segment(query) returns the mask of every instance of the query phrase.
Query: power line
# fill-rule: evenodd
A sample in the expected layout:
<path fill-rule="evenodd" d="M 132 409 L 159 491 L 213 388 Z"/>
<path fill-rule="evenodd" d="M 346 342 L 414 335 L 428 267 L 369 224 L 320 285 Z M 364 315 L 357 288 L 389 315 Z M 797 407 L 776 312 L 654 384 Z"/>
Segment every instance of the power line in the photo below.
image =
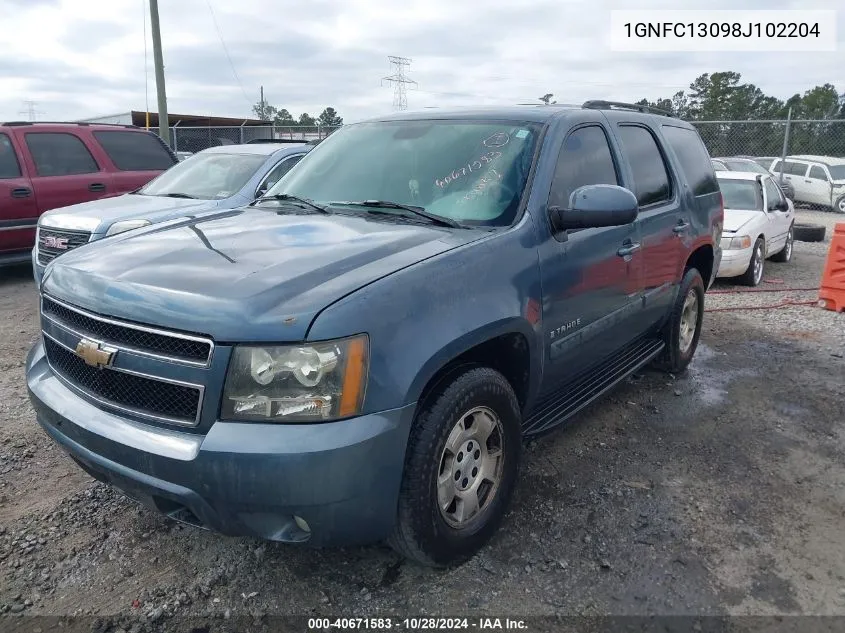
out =
<path fill-rule="evenodd" d="M 19 111 L 19 114 L 27 115 L 29 121 L 34 123 L 37 119 L 37 115 L 44 113 L 41 111 L 36 109 L 37 102 L 30 100 L 24 100 L 23 102 L 26 107 L 26 110 Z"/>
<path fill-rule="evenodd" d="M 233 75 L 236 80 L 245 99 L 248 103 L 252 104 L 252 103 L 245 90 L 236 70 L 223 37 L 222 32 L 217 22 L 215 13 L 211 4 L 210 0 L 206 0 L 206 3 L 210 11 L 214 25 L 228 61 L 232 71 Z"/>
<path fill-rule="evenodd" d="M 394 71 L 392 75 L 382 78 L 382 85 L 386 82 L 394 84 L 394 91 L 393 106 L 395 110 L 403 110 L 407 109 L 407 84 L 412 84 L 416 86 L 417 82 L 408 78 L 405 74 L 405 68 L 410 66 L 412 59 L 394 56 L 389 56 L 388 59 Z"/>

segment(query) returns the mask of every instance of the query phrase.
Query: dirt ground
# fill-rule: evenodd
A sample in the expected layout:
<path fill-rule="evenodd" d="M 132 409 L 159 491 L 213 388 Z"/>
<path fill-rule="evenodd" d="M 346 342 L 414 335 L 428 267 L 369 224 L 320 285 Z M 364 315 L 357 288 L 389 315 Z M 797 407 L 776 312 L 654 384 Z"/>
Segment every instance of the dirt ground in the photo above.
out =
<path fill-rule="evenodd" d="M 677 378 L 649 371 L 636 375 L 562 429 L 528 444 L 513 508 L 493 542 L 466 565 L 447 571 L 431 571 L 404 562 L 383 546 L 338 550 L 311 550 L 241 538 L 229 538 L 166 521 L 85 475 L 37 426 L 26 395 L 23 372 L 24 355 L 38 336 L 37 296 L 28 267 L 0 270 L 0 613 L 119 616 L 142 615 L 147 623 L 164 623 L 181 614 L 227 618 L 279 614 L 365 616 L 380 614 L 566 615 L 781 614 L 845 615 L 845 381 L 842 341 L 845 318 L 808 305 L 769 312 L 720 311 L 707 313 L 701 347 L 688 373 Z M 792 264 L 768 264 L 767 278 L 819 278 L 819 247 L 797 243 Z M 803 322 L 823 323 L 803 331 Z"/>

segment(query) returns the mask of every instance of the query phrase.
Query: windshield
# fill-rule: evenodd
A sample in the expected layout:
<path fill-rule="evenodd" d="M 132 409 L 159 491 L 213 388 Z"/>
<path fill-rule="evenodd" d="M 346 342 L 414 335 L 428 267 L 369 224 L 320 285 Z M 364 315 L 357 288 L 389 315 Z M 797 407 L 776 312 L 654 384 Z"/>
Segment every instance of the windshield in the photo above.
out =
<path fill-rule="evenodd" d="M 189 157 L 173 166 L 139 190 L 140 194 L 152 196 L 164 196 L 178 194 L 200 199 L 224 199 L 236 194 L 249 180 L 266 160 L 268 156 L 257 154 L 245 154 L 201 153 Z"/>
<path fill-rule="evenodd" d="M 513 222 L 525 187 L 541 126 L 534 123 L 455 120 L 425 120 L 364 123 L 347 126 L 335 132 L 265 195 L 289 194 L 334 207 L 343 207 L 342 202 L 387 201 L 421 208 L 430 213 L 466 224 L 506 226 Z M 343 212 L 363 213 L 373 212 L 373 208 L 347 206 Z M 405 211 L 380 208 L 379 211 L 407 215 Z"/>
<path fill-rule="evenodd" d="M 831 166 L 829 165 L 828 167 L 832 180 L 836 181 L 841 180 L 845 180 L 845 165 L 839 165 Z"/>
<path fill-rule="evenodd" d="M 724 202 L 724 207 L 728 209 L 743 210 L 763 210 L 763 204 L 760 184 L 755 180 L 732 180 L 719 178 L 719 183 Z"/>
<path fill-rule="evenodd" d="M 731 171 L 743 171 L 755 173 L 767 174 L 771 173 L 768 170 L 751 160 L 724 160 L 725 163 Z"/>

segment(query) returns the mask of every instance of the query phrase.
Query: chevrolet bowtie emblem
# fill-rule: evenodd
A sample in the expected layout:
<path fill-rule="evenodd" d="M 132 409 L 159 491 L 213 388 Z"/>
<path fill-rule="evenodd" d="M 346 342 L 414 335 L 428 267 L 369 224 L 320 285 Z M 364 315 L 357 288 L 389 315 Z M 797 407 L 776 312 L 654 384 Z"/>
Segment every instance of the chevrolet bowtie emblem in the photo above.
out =
<path fill-rule="evenodd" d="M 117 351 L 116 349 L 103 346 L 101 343 L 83 338 L 77 345 L 75 350 L 77 355 L 84 360 L 86 364 L 96 367 L 101 369 L 111 364 Z"/>

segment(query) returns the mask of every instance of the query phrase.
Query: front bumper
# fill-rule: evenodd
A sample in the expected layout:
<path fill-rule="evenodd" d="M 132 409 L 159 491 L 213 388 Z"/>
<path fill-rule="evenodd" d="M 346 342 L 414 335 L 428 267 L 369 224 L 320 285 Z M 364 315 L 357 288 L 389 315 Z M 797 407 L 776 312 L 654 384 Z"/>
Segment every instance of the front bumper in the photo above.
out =
<path fill-rule="evenodd" d="M 407 440 L 415 405 L 331 423 L 293 425 L 216 422 L 206 435 L 155 427 L 100 409 L 69 390 L 50 370 L 40 341 L 30 352 L 26 362 L 27 385 L 38 423 L 77 463 L 96 479 L 112 484 L 145 505 L 172 518 L 229 535 L 243 535 L 318 546 L 363 544 L 384 539 L 393 528 Z M 301 519 L 307 523 L 308 531 L 302 529 Z"/>
<path fill-rule="evenodd" d="M 743 274 L 747 269 L 751 260 L 753 249 L 753 245 L 747 249 L 735 250 L 728 250 L 722 249 L 722 257 L 718 267 L 717 277 L 721 278 L 730 277 L 735 277 Z"/>

